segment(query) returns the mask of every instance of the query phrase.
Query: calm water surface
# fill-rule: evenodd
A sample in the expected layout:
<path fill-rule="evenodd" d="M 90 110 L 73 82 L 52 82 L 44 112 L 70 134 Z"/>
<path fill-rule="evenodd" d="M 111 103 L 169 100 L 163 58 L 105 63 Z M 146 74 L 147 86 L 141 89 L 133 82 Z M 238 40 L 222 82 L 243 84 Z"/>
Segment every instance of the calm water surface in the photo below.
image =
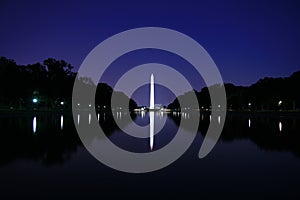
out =
<path fill-rule="evenodd" d="M 0 197 L 34 197 L 45 198 L 86 197 L 103 198 L 108 195 L 112 197 L 158 197 L 175 195 L 186 197 L 196 196 L 204 198 L 265 199 L 300 199 L 300 119 L 296 117 L 289 118 L 278 115 L 268 115 L 228 114 L 223 132 L 219 141 L 211 153 L 203 159 L 198 159 L 198 153 L 210 121 L 210 114 L 202 114 L 198 133 L 192 145 L 182 157 L 164 169 L 150 173 L 142 174 L 129 174 L 113 170 L 97 161 L 82 145 L 77 135 L 71 114 L 31 113 L 33 114 L 0 114 L 0 159 Z M 151 152 L 151 143 L 148 138 L 144 139 L 133 138 L 122 132 L 115 124 L 111 115 L 102 113 L 97 114 L 95 118 L 87 112 L 78 114 L 77 124 L 87 126 L 93 123 L 100 123 L 109 139 L 121 148 L 135 152 Z M 189 120 L 193 117 L 192 113 L 159 113 L 155 115 L 155 123 L 166 120 L 166 124 L 159 133 L 154 136 L 153 150 L 157 150 L 170 142 L 175 135 L 181 120 Z M 129 115 L 129 113 L 114 113 L 123 126 L 129 126 L 127 119 L 131 116 L 138 125 L 147 125 L 150 119 L 148 113 L 141 113 Z M 184 127 L 187 134 L 195 134 L 189 132 L 188 127 Z"/>

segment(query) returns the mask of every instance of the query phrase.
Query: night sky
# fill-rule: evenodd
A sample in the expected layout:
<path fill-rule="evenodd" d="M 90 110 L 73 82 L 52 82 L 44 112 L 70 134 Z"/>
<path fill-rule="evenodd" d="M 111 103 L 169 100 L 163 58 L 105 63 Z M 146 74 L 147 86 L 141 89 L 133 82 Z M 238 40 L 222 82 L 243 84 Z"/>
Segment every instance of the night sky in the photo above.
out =
<path fill-rule="evenodd" d="M 266 76 L 277 77 L 287 76 L 300 69 L 300 4 L 296 1 L 189 1 L 100 1 L 96 3 L 88 1 L 47 1 L 10 1 L 2 0 L 0 4 L 0 55 L 13 59 L 19 64 L 26 64 L 40 62 L 49 57 L 66 60 L 78 69 L 84 59 L 91 50 L 102 41 L 115 34 L 128 29 L 149 26 L 155 26 L 173 29 L 189 35 L 203 46 L 211 56 L 217 65 L 225 82 L 229 82 L 239 85 L 249 85 Z M 183 73 L 188 78 L 195 89 L 200 90 L 204 85 L 200 76 L 194 74 L 191 66 L 167 52 L 153 51 L 142 51 L 125 56 L 116 61 L 101 80 L 112 86 L 121 74 L 135 65 L 151 61 L 162 62 L 171 66 Z M 157 102 L 165 104 L 171 101 L 171 94 L 165 92 Z M 147 100 L 146 96 L 136 94 L 138 104 L 146 104 Z"/>

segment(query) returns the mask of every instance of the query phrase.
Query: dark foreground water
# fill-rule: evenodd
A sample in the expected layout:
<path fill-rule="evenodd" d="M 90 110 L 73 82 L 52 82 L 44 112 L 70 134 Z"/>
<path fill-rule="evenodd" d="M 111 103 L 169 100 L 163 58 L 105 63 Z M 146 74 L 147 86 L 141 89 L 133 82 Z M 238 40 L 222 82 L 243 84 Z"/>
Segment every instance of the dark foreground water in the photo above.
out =
<path fill-rule="evenodd" d="M 201 115 L 199 131 L 192 145 L 182 157 L 167 167 L 155 172 L 142 174 L 132 174 L 116 171 L 98 162 L 83 146 L 76 132 L 72 116 L 67 114 L 39 113 L 41 114 L 12 114 L 0 115 L 0 197 L 19 198 L 37 197 L 42 199 L 49 198 L 64 198 L 68 197 L 77 198 L 93 197 L 99 199 L 105 199 L 109 197 L 135 197 L 142 198 L 179 197 L 187 199 L 193 196 L 198 198 L 211 199 L 300 199 L 300 119 L 296 117 L 282 117 L 278 114 L 271 115 L 228 114 L 223 132 L 219 141 L 211 153 L 203 159 L 198 159 L 198 153 L 210 120 L 209 115 Z M 120 131 L 114 124 L 110 115 L 101 113 L 98 117 L 100 122 L 108 137 L 116 144 L 122 148 L 136 152 L 150 152 L 149 139 L 135 139 Z M 180 114 L 175 113 L 168 115 L 164 114 L 155 116 L 156 120 L 166 119 L 166 125 L 154 138 L 154 150 L 159 149 L 170 142 L 177 131 L 180 120 L 190 120 L 190 113 Z M 80 113 L 79 122 L 86 125 L 99 122 L 97 118 L 90 117 L 88 113 Z M 149 123 L 149 116 L 145 113 L 131 116 L 140 125 Z M 130 117 L 127 113 L 115 113 L 120 121 Z"/>

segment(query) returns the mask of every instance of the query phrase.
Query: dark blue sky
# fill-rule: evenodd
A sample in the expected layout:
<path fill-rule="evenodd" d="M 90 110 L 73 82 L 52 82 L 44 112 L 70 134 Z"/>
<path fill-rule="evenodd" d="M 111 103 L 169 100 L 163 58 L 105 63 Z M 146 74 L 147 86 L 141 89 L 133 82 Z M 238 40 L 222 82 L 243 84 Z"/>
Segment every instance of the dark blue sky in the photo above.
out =
<path fill-rule="evenodd" d="M 218 66 L 224 81 L 240 85 L 249 85 L 255 82 L 260 78 L 267 76 L 277 77 L 282 76 L 288 76 L 293 72 L 300 69 L 300 4 L 296 1 L 174 1 L 101 1 L 96 2 L 88 1 L 8 1 L 2 0 L 0 4 L 0 55 L 13 59 L 19 64 L 24 64 L 40 62 L 49 57 L 65 60 L 78 68 L 85 57 L 95 46 L 108 37 L 122 31 L 133 28 L 149 26 L 156 26 L 170 28 L 184 33 L 195 39 L 207 50 Z M 192 84 L 198 91 L 203 85 L 198 76 L 190 76 Z M 108 74 L 102 79 L 112 85 L 118 76 L 118 72 Z M 151 52 L 146 58 L 133 58 L 139 63 L 155 59 L 150 56 L 156 56 L 157 52 Z M 184 71 L 187 75 L 193 73 L 188 66 Z"/>

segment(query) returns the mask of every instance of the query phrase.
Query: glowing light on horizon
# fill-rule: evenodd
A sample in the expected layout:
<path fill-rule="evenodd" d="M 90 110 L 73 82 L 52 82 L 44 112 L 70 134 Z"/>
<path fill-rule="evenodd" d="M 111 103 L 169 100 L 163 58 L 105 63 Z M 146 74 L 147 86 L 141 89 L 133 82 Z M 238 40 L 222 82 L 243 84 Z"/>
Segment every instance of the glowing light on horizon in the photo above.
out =
<path fill-rule="evenodd" d="M 33 98 L 32 101 L 33 103 L 37 103 L 38 101 L 38 99 L 37 98 Z"/>

